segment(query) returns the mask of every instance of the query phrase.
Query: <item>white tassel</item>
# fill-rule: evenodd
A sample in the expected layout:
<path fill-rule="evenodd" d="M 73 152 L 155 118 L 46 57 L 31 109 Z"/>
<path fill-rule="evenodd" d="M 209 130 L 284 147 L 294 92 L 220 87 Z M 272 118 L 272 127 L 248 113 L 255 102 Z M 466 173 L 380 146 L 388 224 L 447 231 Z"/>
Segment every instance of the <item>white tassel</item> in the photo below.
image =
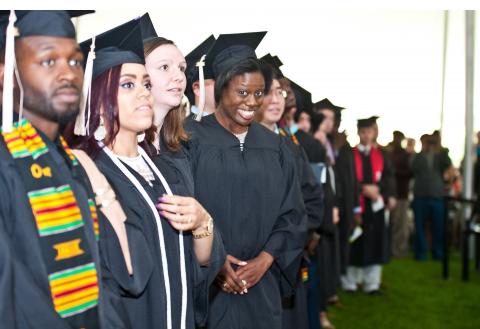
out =
<path fill-rule="evenodd" d="M 19 72 L 16 61 L 15 64 L 15 74 L 18 86 L 20 91 L 19 110 L 19 117 L 18 122 L 21 122 L 23 118 L 23 111 L 24 95 L 24 91 L 22 83 L 19 74 Z"/>
<path fill-rule="evenodd" d="M 196 64 L 199 70 L 199 76 L 200 96 L 198 110 L 198 112 L 195 118 L 196 121 L 200 122 L 202 118 L 205 105 L 205 84 L 204 73 L 203 69 L 205 65 L 205 56 L 207 55 L 203 55 L 199 61 Z"/>
<path fill-rule="evenodd" d="M 79 113 L 76 119 L 74 130 L 74 135 L 82 136 L 89 135 L 89 123 L 91 112 L 91 85 L 93 73 L 93 64 L 95 57 L 95 37 L 93 37 L 89 52 L 87 58 L 84 76 L 84 81 L 82 91 L 82 96 Z"/>
<path fill-rule="evenodd" d="M 2 131 L 7 133 L 12 131 L 13 125 L 13 113 L 14 109 L 13 105 L 14 97 L 14 78 L 15 56 L 15 39 L 16 29 L 14 25 L 17 19 L 14 10 L 10 11 L 9 21 L 6 32 L 5 62 L 4 67 L 3 97 L 2 100 L 3 107 L 2 108 Z"/>

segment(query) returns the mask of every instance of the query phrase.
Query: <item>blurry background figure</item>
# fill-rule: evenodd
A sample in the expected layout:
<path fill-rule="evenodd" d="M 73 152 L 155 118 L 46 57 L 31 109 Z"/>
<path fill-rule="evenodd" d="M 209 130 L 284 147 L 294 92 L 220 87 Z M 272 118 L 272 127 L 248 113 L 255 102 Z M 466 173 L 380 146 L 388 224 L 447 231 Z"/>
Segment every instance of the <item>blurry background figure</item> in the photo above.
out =
<path fill-rule="evenodd" d="M 394 168 L 396 184 L 397 204 L 395 208 L 391 210 L 391 219 L 392 245 L 391 245 L 393 257 L 403 257 L 407 256 L 408 250 L 408 243 L 409 237 L 407 211 L 409 204 L 408 198 L 409 194 L 409 183 L 412 175 L 410 168 L 410 153 L 401 145 L 405 138 L 404 134 L 399 131 L 393 131 L 393 141 L 388 146 L 388 152 Z"/>
<path fill-rule="evenodd" d="M 385 216 L 387 201 L 391 197 L 388 185 L 393 174 L 386 165 L 385 159 L 382 152 L 375 145 L 375 131 L 373 118 L 358 120 L 358 134 L 360 138 L 360 144 L 354 150 L 356 177 L 359 184 L 361 196 L 360 201 L 361 226 L 363 231 L 362 235 L 352 243 L 351 250 L 350 262 L 346 275 L 342 277 L 342 285 L 344 290 L 351 291 L 356 291 L 359 283 L 363 284 L 363 291 L 371 295 L 381 294 L 380 289 L 382 265 L 389 261 L 389 251 L 388 226 Z"/>
<path fill-rule="evenodd" d="M 323 109 L 323 110 L 313 114 L 311 126 L 314 138 L 319 141 L 324 155 L 323 163 L 325 168 L 325 179 L 324 218 L 321 230 L 321 237 L 319 247 L 317 253 L 319 267 L 320 303 L 320 319 L 322 328 L 331 328 L 332 326 L 327 315 L 327 303 L 332 304 L 338 302 L 336 290 L 339 283 L 340 273 L 340 262 L 338 229 L 339 217 L 339 211 L 337 205 L 335 177 L 334 167 L 335 161 L 335 156 L 329 138 L 334 126 L 334 112 L 330 109 Z"/>
<path fill-rule="evenodd" d="M 414 199 L 412 205 L 414 211 L 415 223 L 415 259 L 420 260 L 426 260 L 428 247 L 425 228 L 426 223 L 431 220 L 432 227 L 432 254 L 434 259 L 439 260 L 443 259 L 444 201 L 444 181 L 447 177 L 447 171 L 451 166 L 451 161 L 448 155 L 448 151 L 441 146 L 441 142 L 439 134 L 435 134 L 429 135 L 424 135 L 421 137 L 422 147 L 422 151 L 414 156 L 412 162 L 412 169 L 414 180 Z"/>

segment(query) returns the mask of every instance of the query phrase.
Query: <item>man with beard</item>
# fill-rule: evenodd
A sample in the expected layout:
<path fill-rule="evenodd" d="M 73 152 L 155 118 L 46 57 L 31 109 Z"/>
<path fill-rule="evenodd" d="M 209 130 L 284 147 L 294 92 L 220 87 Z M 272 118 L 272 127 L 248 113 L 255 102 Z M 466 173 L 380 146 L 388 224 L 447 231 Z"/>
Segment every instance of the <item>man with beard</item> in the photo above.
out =
<path fill-rule="evenodd" d="M 59 133 L 61 126 L 74 119 L 78 112 L 83 78 L 83 56 L 75 39 L 75 30 L 70 18 L 86 12 L 48 11 L 15 11 L 17 18 L 16 24 L 12 13 L 3 12 L 0 21 L 1 34 L 7 36 L 5 65 L 1 64 L 0 72 L 8 72 L 8 66 L 13 64 L 7 59 L 15 57 L 18 69 L 19 84 L 23 89 L 23 114 L 14 114 L 13 126 L 7 115 L 15 108 L 8 100 L 8 96 L 3 98 L 3 116 L 0 143 L 0 277 L 0 316 L 3 328 L 126 328 L 124 318 L 119 317 L 121 304 L 113 306 L 114 300 L 103 288 L 100 280 L 101 273 L 97 243 L 99 232 L 95 196 L 84 171 Z M 4 95 L 13 95 L 13 91 L 4 83 Z M 8 31 L 15 31 L 16 41 L 6 32 L 8 24 Z M 14 77 L 5 74 L 5 83 Z"/>

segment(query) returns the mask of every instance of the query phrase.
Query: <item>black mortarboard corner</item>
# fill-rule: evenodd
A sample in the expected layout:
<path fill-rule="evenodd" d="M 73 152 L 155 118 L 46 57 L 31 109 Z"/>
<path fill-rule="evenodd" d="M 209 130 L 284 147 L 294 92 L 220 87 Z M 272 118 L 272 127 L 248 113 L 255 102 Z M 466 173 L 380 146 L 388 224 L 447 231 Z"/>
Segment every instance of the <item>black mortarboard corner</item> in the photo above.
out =
<path fill-rule="evenodd" d="M 141 28 L 140 23 L 141 19 L 135 19 L 111 29 L 95 37 L 95 58 L 93 68 L 93 79 L 111 68 L 124 63 L 134 63 L 145 64 Z M 84 56 L 87 57 L 92 43 L 92 39 L 88 39 L 80 44 Z"/>
<path fill-rule="evenodd" d="M 372 116 L 368 119 L 372 120 L 373 123 L 376 123 L 377 119 L 379 119 L 379 116 Z"/>
<path fill-rule="evenodd" d="M 186 73 L 187 83 L 186 93 L 189 98 L 192 104 L 194 100 L 189 97 L 193 97 L 192 92 L 192 87 L 193 83 L 199 80 L 199 68 L 196 64 L 201 60 L 202 56 L 207 54 L 215 42 L 216 41 L 215 36 L 211 35 L 206 39 L 186 56 L 185 59 L 187 63 L 187 69 Z M 209 67 L 205 66 L 203 68 L 204 79 L 213 79 L 213 73 Z"/>
<path fill-rule="evenodd" d="M 195 101 L 194 94 L 192 88 L 194 82 L 199 81 L 200 87 L 200 94 L 198 108 L 198 112 L 195 117 L 196 121 L 200 121 L 202 117 L 205 105 L 205 86 L 204 79 L 213 79 L 213 73 L 210 66 L 207 66 L 205 62 L 207 54 L 213 46 L 216 40 L 214 36 L 212 34 L 186 56 L 187 68 L 186 74 L 187 84 L 185 93 L 191 104 L 193 105 Z M 190 113 L 188 109 L 187 117 Z"/>
<path fill-rule="evenodd" d="M 91 81 L 103 73 L 112 68 L 122 64 L 128 63 L 145 64 L 141 29 L 140 24 L 140 19 L 135 19 L 107 31 L 91 39 L 86 40 L 80 44 L 82 51 L 87 59 L 86 62 L 84 84 L 82 92 L 82 102 L 79 114 L 76 121 L 74 132 L 77 135 L 85 135 L 90 133 L 87 130 L 89 126 L 90 109 L 86 109 L 91 86 Z"/>
<path fill-rule="evenodd" d="M 329 109 L 333 111 L 335 116 L 335 120 L 339 123 L 341 120 L 341 113 L 345 108 L 333 104 L 328 98 L 324 98 L 324 99 L 318 102 L 313 105 L 313 109 L 316 113 L 324 109 Z"/>
<path fill-rule="evenodd" d="M 212 71 L 214 78 L 218 77 L 219 74 L 224 71 L 231 68 L 243 60 L 249 58 L 257 58 L 255 50 L 265 36 L 267 32 L 253 32 L 249 33 L 227 34 L 221 34 L 217 39 L 215 43 L 207 55 L 207 59 L 206 64 Z"/>
<path fill-rule="evenodd" d="M 292 90 L 295 94 L 296 106 L 298 112 L 303 111 L 305 111 L 311 115 L 312 115 L 312 97 L 311 93 L 291 80 L 290 81 L 289 79 Z"/>
<path fill-rule="evenodd" d="M 76 35 L 75 28 L 70 18 L 94 12 L 90 10 L 66 11 L 62 10 L 4 10 L 0 12 L 0 48 L 5 48 L 4 82 L 3 97 L 2 102 L 3 106 L 2 115 L 2 125 L 3 131 L 8 132 L 12 130 L 13 118 L 13 82 L 15 62 L 15 37 L 19 38 L 31 36 L 46 36 L 61 37 L 75 39 Z"/>
<path fill-rule="evenodd" d="M 139 22 L 141 30 L 143 42 L 147 42 L 153 39 L 158 37 L 158 35 L 151 20 L 149 13 L 145 13 L 144 15 L 139 18 Z"/>
<path fill-rule="evenodd" d="M 366 128 L 371 127 L 376 123 L 376 119 L 379 117 L 369 117 L 371 118 L 362 119 L 358 119 L 357 122 L 357 128 Z"/>
<path fill-rule="evenodd" d="M 335 112 L 345 109 L 344 107 L 337 106 L 332 103 L 331 102 L 328 98 L 326 98 L 314 104 L 314 106 L 315 110 L 318 111 L 324 109 L 330 109 Z"/>
<path fill-rule="evenodd" d="M 283 73 L 280 68 L 283 64 L 279 58 L 277 57 L 279 56 L 273 56 L 269 53 L 260 58 L 260 60 L 269 65 L 279 73 L 279 75 L 283 77 L 284 76 Z"/>

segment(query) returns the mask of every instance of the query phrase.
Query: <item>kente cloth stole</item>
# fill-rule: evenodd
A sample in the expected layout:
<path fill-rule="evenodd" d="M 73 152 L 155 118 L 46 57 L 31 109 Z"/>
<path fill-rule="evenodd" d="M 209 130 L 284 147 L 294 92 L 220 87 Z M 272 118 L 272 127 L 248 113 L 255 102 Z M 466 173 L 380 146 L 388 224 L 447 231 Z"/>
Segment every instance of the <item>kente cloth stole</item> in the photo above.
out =
<path fill-rule="evenodd" d="M 380 182 L 383 172 L 384 168 L 384 161 L 383 156 L 379 150 L 371 146 L 370 153 L 370 158 L 372 170 L 372 176 L 374 185 Z M 364 179 L 363 174 L 363 164 L 361 154 L 357 146 L 353 150 L 355 162 L 356 176 L 358 182 L 362 184 Z M 361 193 L 359 199 L 361 211 L 363 215 L 365 208 L 365 198 Z"/>
<path fill-rule="evenodd" d="M 38 233 L 43 258 L 47 271 L 53 307 L 60 317 L 64 318 L 75 328 L 83 327 L 88 328 L 95 328 L 98 321 L 97 309 L 99 293 L 96 267 L 86 238 L 84 216 L 92 216 L 94 224 L 95 235 L 98 236 L 98 222 L 95 204 L 92 200 L 88 200 L 90 213 L 82 215 L 77 199 L 70 185 L 62 175 L 47 146 L 36 130 L 26 119 L 14 124 L 14 130 L 9 133 L 2 132 L 2 136 L 20 174 L 27 193 Z M 63 148 L 71 162 L 72 168 L 79 165 L 77 160 L 64 140 L 60 137 Z"/>

